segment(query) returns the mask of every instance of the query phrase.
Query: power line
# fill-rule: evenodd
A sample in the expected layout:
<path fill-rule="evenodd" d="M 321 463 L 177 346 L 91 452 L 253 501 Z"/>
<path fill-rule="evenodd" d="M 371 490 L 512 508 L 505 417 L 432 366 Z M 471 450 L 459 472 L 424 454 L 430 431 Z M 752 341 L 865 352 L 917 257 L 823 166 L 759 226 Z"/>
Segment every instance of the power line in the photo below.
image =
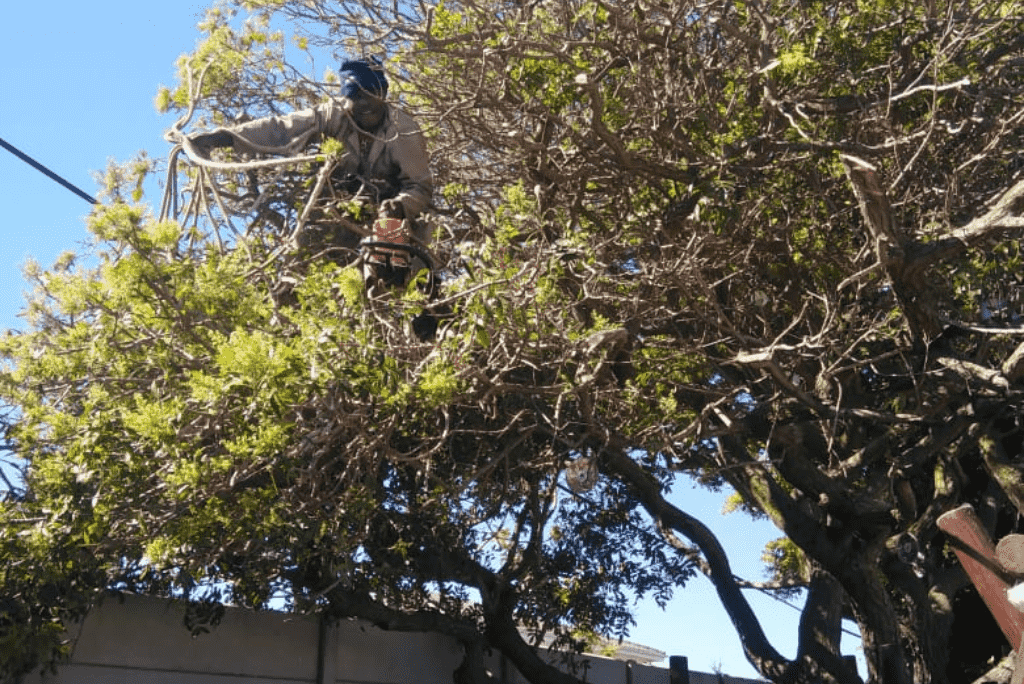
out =
<path fill-rule="evenodd" d="M 0 146 L 7 150 L 42 173 L 92 204 L 98 203 L 94 198 L 79 188 L 35 160 L 0 138 Z"/>

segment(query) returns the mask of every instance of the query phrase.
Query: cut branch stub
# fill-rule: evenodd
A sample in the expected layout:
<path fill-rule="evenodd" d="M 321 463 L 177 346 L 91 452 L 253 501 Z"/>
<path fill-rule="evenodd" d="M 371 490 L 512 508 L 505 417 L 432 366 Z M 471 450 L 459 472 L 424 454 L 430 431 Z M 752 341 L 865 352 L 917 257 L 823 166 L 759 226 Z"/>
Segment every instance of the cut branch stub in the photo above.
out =
<path fill-rule="evenodd" d="M 876 245 L 876 257 L 885 265 L 891 260 L 904 260 L 904 238 L 897 234 L 890 204 L 885 191 L 880 182 L 877 170 L 873 165 L 861 159 L 848 155 L 841 155 L 850 181 L 868 229 L 871 233 Z"/>
<path fill-rule="evenodd" d="M 1008 573 L 1018 579 L 1024 578 L 1024 535 L 1020 534 L 1011 534 L 1002 538 L 996 546 L 996 557 L 1001 567 Z"/>
<path fill-rule="evenodd" d="M 943 330 L 933 304 L 934 297 L 923 276 L 923 271 L 928 262 L 908 256 L 918 251 L 913 240 L 898 233 L 890 204 L 875 167 L 862 159 L 848 155 L 840 155 L 867 228 L 873 241 L 878 262 L 885 268 L 900 306 L 907 320 L 912 337 L 916 340 L 932 340 Z"/>

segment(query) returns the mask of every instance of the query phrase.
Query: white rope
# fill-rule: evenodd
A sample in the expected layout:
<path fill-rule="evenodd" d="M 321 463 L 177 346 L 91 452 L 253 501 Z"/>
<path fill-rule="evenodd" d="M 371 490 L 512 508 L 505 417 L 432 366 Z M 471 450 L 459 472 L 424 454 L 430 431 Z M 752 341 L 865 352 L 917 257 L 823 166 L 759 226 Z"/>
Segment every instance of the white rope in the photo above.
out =
<path fill-rule="evenodd" d="M 273 159 L 265 159 L 242 162 L 221 162 L 215 161 L 201 155 L 187 136 L 177 131 L 180 136 L 179 144 L 181 145 L 191 161 L 198 165 L 211 170 L 234 172 L 242 172 L 264 168 L 276 167 L 293 164 L 324 161 L 327 155 L 319 154 L 284 157 Z"/>

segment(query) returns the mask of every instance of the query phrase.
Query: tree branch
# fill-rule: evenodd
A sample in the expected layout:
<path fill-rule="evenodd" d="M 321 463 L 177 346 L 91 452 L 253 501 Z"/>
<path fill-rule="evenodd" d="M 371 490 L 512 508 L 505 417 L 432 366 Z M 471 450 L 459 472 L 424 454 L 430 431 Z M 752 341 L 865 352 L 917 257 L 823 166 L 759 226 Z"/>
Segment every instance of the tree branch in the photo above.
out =
<path fill-rule="evenodd" d="M 816 676 L 825 681 L 831 680 L 840 684 L 863 684 L 863 680 L 857 675 L 856 668 L 842 658 L 839 646 L 841 637 L 842 605 L 842 588 L 832 576 L 820 569 L 813 567 L 806 603 L 801 615 L 799 630 L 798 663 L 812 676 Z"/>
<path fill-rule="evenodd" d="M 880 182 L 876 168 L 862 159 L 843 154 L 842 159 L 868 231 L 873 239 L 876 257 L 886 270 L 900 306 L 906 317 L 912 338 L 916 341 L 930 340 L 938 336 L 942 329 L 926 284 L 920 276 L 925 264 L 908 258 L 908 253 L 914 245 L 907 237 L 897 232 L 896 225 L 886 193 Z"/>
<path fill-rule="evenodd" d="M 1000 195 L 983 215 L 974 219 L 964 226 L 954 229 L 943 239 L 924 245 L 915 245 L 912 258 L 919 268 L 956 256 L 971 247 L 1000 233 L 1011 230 L 1018 230 L 1024 226 L 1024 181 L 1021 180 Z"/>
<path fill-rule="evenodd" d="M 792 664 L 771 645 L 760 623 L 740 589 L 731 570 L 726 553 L 713 533 L 702 523 L 665 500 L 657 482 L 646 473 L 621 449 L 609 449 L 605 454 L 612 471 L 631 485 L 645 509 L 659 525 L 673 530 L 685 536 L 697 546 L 707 559 L 711 580 L 739 636 L 747 658 L 764 676 L 775 679 L 782 678 Z"/>

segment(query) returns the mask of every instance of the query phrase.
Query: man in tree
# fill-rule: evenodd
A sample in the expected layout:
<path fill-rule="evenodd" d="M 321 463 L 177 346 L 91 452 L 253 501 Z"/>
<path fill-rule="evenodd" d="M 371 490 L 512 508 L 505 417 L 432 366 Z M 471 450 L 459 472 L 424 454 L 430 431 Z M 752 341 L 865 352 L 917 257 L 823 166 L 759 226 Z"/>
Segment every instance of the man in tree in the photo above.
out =
<path fill-rule="evenodd" d="M 293 155 L 312 144 L 331 138 L 341 142 L 344 148 L 331 179 L 335 188 L 353 196 L 360 205 L 376 205 L 378 218 L 405 220 L 403 232 L 411 225 L 415 240 L 426 246 L 429 240 L 427 225 L 415 220 L 430 203 L 433 184 L 424 137 L 418 125 L 410 116 L 387 102 L 388 80 L 379 65 L 367 60 L 349 60 L 342 63 L 340 96 L 314 107 L 282 116 L 265 117 L 236 126 L 195 135 L 190 138 L 193 146 L 203 154 L 216 147 L 230 147 L 247 154 Z M 409 255 L 397 250 L 375 252 L 369 257 L 377 276 L 389 284 L 404 284 L 410 272 Z M 306 233 L 298 236 L 300 246 L 307 247 L 316 242 L 330 242 L 335 246 L 353 249 L 359 236 L 342 229 L 326 239 Z M 408 235 L 400 233 L 377 234 L 375 227 L 375 239 L 390 242 L 408 242 Z"/>

